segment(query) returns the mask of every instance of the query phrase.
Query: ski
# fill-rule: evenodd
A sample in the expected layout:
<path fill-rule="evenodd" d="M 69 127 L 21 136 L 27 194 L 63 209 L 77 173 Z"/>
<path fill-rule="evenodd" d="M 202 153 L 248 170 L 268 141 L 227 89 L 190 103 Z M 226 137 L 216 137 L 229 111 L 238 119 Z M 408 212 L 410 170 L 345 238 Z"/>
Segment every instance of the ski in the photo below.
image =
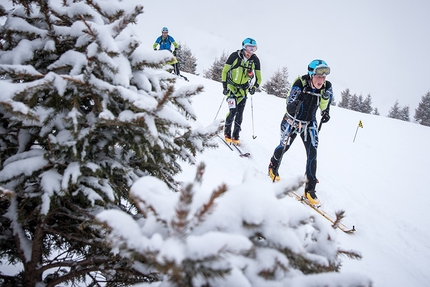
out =
<path fill-rule="evenodd" d="M 178 75 L 181 77 L 186 81 L 189 82 L 188 78 L 182 75 Z"/>
<path fill-rule="evenodd" d="M 218 136 L 231 151 L 235 150 L 233 148 L 233 147 L 239 152 L 239 156 L 242 157 L 250 157 L 250 153 L 248 152 L 244 152 L 236 145 L 227 143 L 221 136 L 217 135 L 217 138 Z"/>
<path fill-rule="evenodd" d="M 336 223 L 334 217 L 329 214 L 323 210 L 319 207 L 313 205 L 302 196 L 301 196 L 294 192 L 290 192 L 289 194 L 292 198 L 293 196 L 302 203 L 307 205 L 313 209 L 315 211 L 321 215 L 330 222 L 331 222 L 334 228 L 338 228 L 342 231 L 348 234 L 352 234 L 356 231 L 355 226 L 352 226 L 352 228 L 348 227 L 341 222 Z"/>
<path fill-rule="evenodd" d="M 239 153 L 240 157 L 250 157 L 250 153 L 248 152 L 243 152 L 237 145 L 233 144 L 232 145 Z"/>
<path fill-rule="evenodd" d="M 217 135 L 217 137 L 218 137 L 223 141 L 225 145 L 227 145 L 228 148 L 232 151 L 233 151 L 233 148 L 229 145 L 231 144 L 229 144 L 225 141 L 226 140 L 221 137 L 222 136 Z"/>

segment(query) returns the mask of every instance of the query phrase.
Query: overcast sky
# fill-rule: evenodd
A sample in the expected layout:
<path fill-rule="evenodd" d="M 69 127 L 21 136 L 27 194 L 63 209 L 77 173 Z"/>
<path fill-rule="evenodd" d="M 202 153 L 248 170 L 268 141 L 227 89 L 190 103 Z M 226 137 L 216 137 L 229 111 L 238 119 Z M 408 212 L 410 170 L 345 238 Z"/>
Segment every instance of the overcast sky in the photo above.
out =
<path fill-rule="evenodd" d="M 167 26 L 176 41 L 187 45 L 197 58 L 197 73 L 203 73 L 223 51 L 230 53 L 241 47 L 242 40 L 247 37 L 253 37 L 259 45 L 258 54 L 262 65 L 263 81 L 268 80 L 279 67 L 287 66 L 290 74 L 289 81 L 293 82 L 296 76 L 306 73 L 307 65 L 313 59 L 320 58 L 328 62 L 332 69 L 332 73 L 328 78 L 333 84 L 336 100 L 340 101 L 340 93 L 348 87 L 352 94 L 367 96 L 371 94 L 373 102 L 373 107 L 377 107 L 381 115 L 386 116 L 397 99 L 401 107 L 409 105 L 412 120 L 422 96 L 430 91 L 430 57 L 428 51 L 430 44 L 430 18 L 427 14 L 430 10 L 430 1 L 426 0 L 401 1 L 397 0 L 362 0 L 358 1 L 342 0 L 318 0 L 296 1 L 272 0 L 234 0 L 203 1 L 195 0 L 124 0 L 144 5 L 144 14 L 140 17 L 137 27 L 137 33 L 145 46 L 152 50 L 152 44 L 159 35 L 163 26 Z M 2 1 L 9 9 L 12 3 Z"/>
<path fill-rule="evenodd" d="M 293 81 L 297 75 L 305 73 L 308 63 L 315 58 L 322 58 L 332 67 L 332 73 L 328 79 L 333 82 L 335 94 L 339 102 L 341 92 L 348 87 L 353 94 L 366 96 L 370 94 L 373 100 L 373 107 L 377 107 L 381 115 L 386 116 L 397 99 L 402 106 L 409 106 L 411 119 L 423 95 L 430 91 L 429 71 L 430 67 L 430 58 L 427 51 L 430 45 L 430 18 L 427 14 L 430 10 L 430 0 L 397 1 L 379 0 L 362 0 L 358 1 L 340 0 L 322 1 L 318 0 L 298 1 L 270 0 L 231 1 L 227 0 L 209 1 L 185 0 L 181 1 L 167 0 L 139 0 L 144 6 L 145 13 L 140 19 L 139 31 L 142 41 L 151 48 L 163 25 L 167 26 L 175 40 L 187 44 L 197 58 L 199 72 L 209 68 L 210 64 L 224 51 L 228 53 L 240 48 L 241 41 L 247 37 L 253 37 L 259 45 L 258 55 L 262 62 L 263 81 L 269 79 L 277 68 L 288 66 L 290 76 L 289 81 Z M 210 43 L 202 42 L 199 36 L 210 33 L 213 39 Z"/>

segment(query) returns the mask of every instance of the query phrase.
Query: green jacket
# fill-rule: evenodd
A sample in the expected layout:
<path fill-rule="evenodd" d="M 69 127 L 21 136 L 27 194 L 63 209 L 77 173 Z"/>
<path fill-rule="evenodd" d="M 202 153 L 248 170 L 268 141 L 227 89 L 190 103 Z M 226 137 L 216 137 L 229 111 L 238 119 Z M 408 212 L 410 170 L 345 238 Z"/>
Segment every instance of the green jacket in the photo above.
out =
<path fill-rule="evenodd" d="M 257 89 L 261 83 L 262 79 L 261 77 L 260 62 L 255 53 L 248 59 L 244 56 L 242 50 L 238 50 L 230 55 L 225 64 L 222 71 L 222 79 L 223 87 L 230 91 L 227 97 L 228 97 L 232 94 L 237 97 L 240 98 L 246 97 L 248 89 L 252 87 L 250 83 L 252 78 L 248 76 L 248 70 L 251 70 L 255 78 L 255 82 L 253 84 Z"/>

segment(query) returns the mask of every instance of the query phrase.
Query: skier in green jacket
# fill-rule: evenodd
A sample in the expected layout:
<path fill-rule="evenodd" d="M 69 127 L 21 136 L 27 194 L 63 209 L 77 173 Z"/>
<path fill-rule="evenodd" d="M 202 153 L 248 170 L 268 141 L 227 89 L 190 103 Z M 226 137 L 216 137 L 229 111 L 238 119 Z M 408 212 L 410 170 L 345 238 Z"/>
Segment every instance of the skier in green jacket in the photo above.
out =
<path fill-rule="evenodd" d="M 224 132 L 225 139 L 227 143 L 240 144 L 239 135 L 243 118 L 243 112 L 245 107 L 248 91 L 252 96 L 261 83 L 261 78 L 260 63 L 259 59 L 255 53 L 257 49 L 257 44 L 255 40 L 251 38 L 245 38 L 242 43 L 242 49 L 232 53 L 227 60 L 223 68 L 222 73 L 223 94 L 225 95 L 229 107 L 229 111 L 226 117 Z M 234 128 L 232 134 L 232 128 L 234 122 Z"/>

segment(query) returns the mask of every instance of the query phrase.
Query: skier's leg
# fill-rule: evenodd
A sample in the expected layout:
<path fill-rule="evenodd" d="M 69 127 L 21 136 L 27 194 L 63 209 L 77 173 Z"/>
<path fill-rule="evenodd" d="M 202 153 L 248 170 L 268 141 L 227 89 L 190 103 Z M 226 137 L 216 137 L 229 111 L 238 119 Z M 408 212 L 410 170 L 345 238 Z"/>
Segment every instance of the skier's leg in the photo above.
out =
<path fill-rule="evenodd" d="M 309 200 L 313 204 L 319 204 L 319 200 L 316 196 L 315 191 L 316 184 L 319 182 L 316 176 L 317 166 L 317 158 L 318 136 L 318 131 L 316 126 L 316 122 L 313 122 L 308 125 L 306 132 L 301 134 L 302 139 L 306 150 L 307 161 L 306 166 L 306 172 L 307 182 L 305 188 L 305 195 Z"/>
<path fill-rule="evenodd" d="M 237 109 L 235 118 L 234 122 L 233 139 L 238 140 L 239 138 L 239 134 L 241 130 L 241 126 L 243 119 L 243 114 L 246 103 L 246 98 L 242 98 L 238 103 L 237 105 Z"/>
<path fill-rule="evenodd" d="M 287 121 L 287 115 L 285 115 L 282 120 L 280 126 L 280 143 L 275 149 L 270 161 L 269 168 L 273 168 L 276 170 L 278 169 L 279 161 L 283 154 L 283 152 L 285 153 L 290 147 L 297 135 L 292 127 Z"/>
<path fill-rule="evenodd" d="M 229 111 L 226 116 L 225 124 L 224 129 L 224 134 L 225 138 L 231 139 L 231 137 L 232 125 L 237 112 L 236 97 L 233 95 L 231 95 L 227 100 L 229 107 Z"/>
<path fill-rule="evenodd" d="M 176 63 L 173 65 L 175 74 L 179 76 L 180 74 L 179 67 L 179 63 Z"/>

